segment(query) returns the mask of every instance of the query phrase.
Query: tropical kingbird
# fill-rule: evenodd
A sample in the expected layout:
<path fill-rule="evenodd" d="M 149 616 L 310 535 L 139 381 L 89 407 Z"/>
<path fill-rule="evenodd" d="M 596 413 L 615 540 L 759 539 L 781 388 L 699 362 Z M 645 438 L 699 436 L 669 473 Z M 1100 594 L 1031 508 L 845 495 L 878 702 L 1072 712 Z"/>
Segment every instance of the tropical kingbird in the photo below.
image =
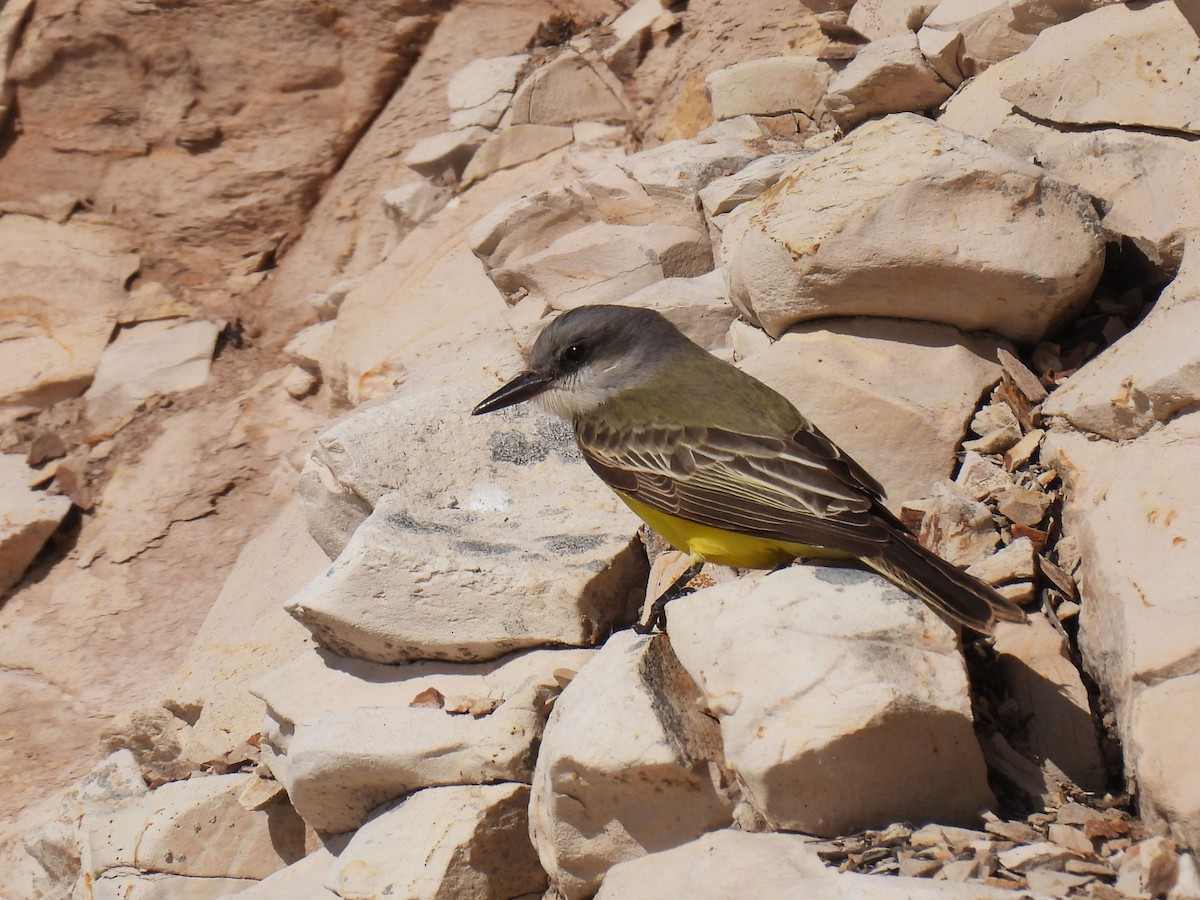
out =
<path fill-rule="evenodd" d="M 590 467 L 644 522 L 697 564 L 707 561 L 739 568 L 776 568 L 798 558 L 858 559 L 949 618 L 979 632 L 990 633 L 996 621 L 1024 622 L 1022 610 L 982 582 L 922 547 L 910 531 L 882 504 L 882 486 L 773 389 L 696 345 L 660 314 L 649 309 L 600 305 L 579 307 L 561 314 L 541 331 L 530 354 L 528 368 L 480 403 L 471 414 L 487 413 L 531 399 L 572 423 L 579 448 Z"/>

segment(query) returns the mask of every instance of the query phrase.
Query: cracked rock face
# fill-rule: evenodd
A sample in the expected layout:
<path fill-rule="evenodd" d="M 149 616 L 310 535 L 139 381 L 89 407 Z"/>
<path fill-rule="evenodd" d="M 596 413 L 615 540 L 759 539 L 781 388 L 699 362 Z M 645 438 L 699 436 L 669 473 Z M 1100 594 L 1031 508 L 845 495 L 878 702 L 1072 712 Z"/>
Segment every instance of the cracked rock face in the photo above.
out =
<path fill-rule="evenodd" d="M 580 0 L 567 14 L 550 4 L 400 3 L 139 8 L 12 1 L 0 8 L 0 269 L 0 481 L 0 591 L 0 749 L 15 811 L 83 772 L 97 736 L 108 757 L 60 800 L 0 834 L 0 895 L 19 897 L 533 897 L 788 897 L 1200 897 L 1198 599 L 1200 367 L 1197 363 L 1200 21 L 1186 5 L 1072 0 L 805 0 L 807 10 L 769 3 Z M 797 565 L 765 574 L 702 566 L 663 545 L 582 463 L 569 426 L 529 405 L 471 418 L 472 407 L 512 375 L 551 316 L 597 301 L 657 309 L 704 348 L 775 387 L 887 488 L 886 504 L 922 543 L 1028 610 L 987 639 L 957 632 L 887 581 L 852 566 Z M 662 635 L 628 628 L 677 579 Z"/>

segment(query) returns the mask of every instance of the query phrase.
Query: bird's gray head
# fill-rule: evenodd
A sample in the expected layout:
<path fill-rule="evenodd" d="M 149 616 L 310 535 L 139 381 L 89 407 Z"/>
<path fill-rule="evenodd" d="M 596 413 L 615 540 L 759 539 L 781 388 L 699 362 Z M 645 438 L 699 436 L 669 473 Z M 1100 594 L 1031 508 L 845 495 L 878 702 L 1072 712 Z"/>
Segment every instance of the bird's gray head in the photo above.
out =
<path fill-rule="evenodd" d="M 539 335 L 530 354 L 528 369 L 479 404 L 473 411 L 476 416 L 535 398 L 543 407 L 569 420 L 595 409 L 618 392 L 639 385 L 656 372 L 676 353 L 692 345 L 666 318 L 651 310 L 611 305 L 595 305 L 575 308 L 558 316 Z"/>

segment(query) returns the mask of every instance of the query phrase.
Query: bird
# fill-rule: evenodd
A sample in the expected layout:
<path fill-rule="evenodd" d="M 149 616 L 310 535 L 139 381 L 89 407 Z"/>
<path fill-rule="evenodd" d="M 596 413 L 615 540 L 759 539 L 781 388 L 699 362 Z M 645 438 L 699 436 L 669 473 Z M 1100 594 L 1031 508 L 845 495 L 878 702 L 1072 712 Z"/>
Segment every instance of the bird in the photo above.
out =
<path fill-rule="evenodd" d="M 693 567 L 710 562 L 741 569 L 776 569 L 804 559 L 859 561 L 926 603 L 938 614 L 981 634 L 992 634 L 998 621 L 1025 622 L 1024 612 L 988 585 L 926 549 L 884 503 L 885 491 L 878 481 L 772 388 L 694 343 L 656 310 L 632 306 L 588 305 L 564 311 L 541 330 L 529 354 L 527 367 L 471 410 L 477 416 L 530 400 L 571 423 L 582 458 L 633 512 L 672 546 L 690 556 Z M 658 606 L 646 628 L 666 624 L 664 606 Z"/>

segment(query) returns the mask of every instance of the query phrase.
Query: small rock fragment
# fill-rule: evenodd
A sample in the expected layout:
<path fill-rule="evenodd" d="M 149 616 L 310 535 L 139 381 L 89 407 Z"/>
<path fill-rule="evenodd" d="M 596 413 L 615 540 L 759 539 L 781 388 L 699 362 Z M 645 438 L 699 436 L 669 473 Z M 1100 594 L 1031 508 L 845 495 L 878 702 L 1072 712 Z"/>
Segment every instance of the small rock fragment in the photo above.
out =
<path fill-rule="evenodd" d="M 1051 503 L 1051 497 L 1038 491 L 1017 488 L 1005 491 L 997 499 L 998 511 L 1016 524 L 1031 527 L 1039 525 Z"/>

